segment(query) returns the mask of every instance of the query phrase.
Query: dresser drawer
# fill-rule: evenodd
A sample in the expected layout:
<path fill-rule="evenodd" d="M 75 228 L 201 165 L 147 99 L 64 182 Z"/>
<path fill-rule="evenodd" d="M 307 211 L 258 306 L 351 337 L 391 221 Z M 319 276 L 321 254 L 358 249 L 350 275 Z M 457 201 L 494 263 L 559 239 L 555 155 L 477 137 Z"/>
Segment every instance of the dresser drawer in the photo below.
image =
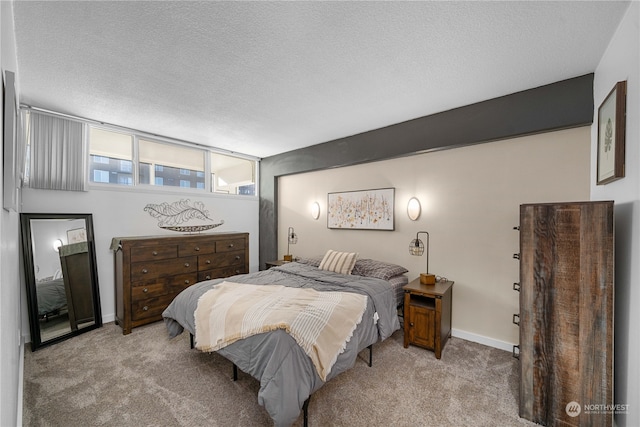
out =
<path fill-rule="evenodd" d="M 176 258 L 178 254 L 178 245 L 167 245 L 165 246 L 148 246 L 134 247 L 132 248 L 130 257 L 132 263 L 146 261 L 150 261 L 164 259 Z"/>
<path fill-rule="evenodd" d="M 197 257 L 188 257 L 172 260 L 172 262 L 162 261 L 145 262 L 135 263 L 131 265 L 131 282 L 146 281 L 160 277 L 188 273 L 195 273 L 197 270 Z"/>
<path fill-rule="evenodd" d="M 173 300 L 178 293 L 170 293 L 172 294 L 167 294 L 157 297 L 145 299 L 137 301 L 132 301 L 132 320 L 138 320 L 150 317 L 159 316 Z"/>
<path fill-rule="evenodd" d="M 216 247 L 215 242 L 187 242 L 179 244 L 178 253 L 180 257 L 190 256 L 194 255 L 214 253 L 216 251 Z"/>
<path fill-rule="evenodd" d="M 196 283 L 198 279 L 197 275 L 193 273 L 185 274 L 154 279 L 152 280 L 134 283 L 132 287 L 132 300 L 135 301 L 157 297 L 170 293 L 177 293 L 190 286 Z"/>
<path fill-rule="evenodd" d="M 244 274 L 249 272 L 245 270 L 244 265 L 237 265 L 223 268 L 219 268 L 205 271 L 198 271 L 198 281 L 210 280 L 212 279 L 228 277 L 239 274 Z"/>
<path fill-rule="evenodd" d="M 238 265 L 239 266 L 244 264 L 245 258 L 245 252 L 241 250 L 240 251 L 226 252 L 212 255 L 200 256 L 198 258 L 198 271 L 207 270 Z"/>
<path fill-rule="evenodd" d="M 215 242 L 216 249 L 214 251 L 218 253 L 223 252 L 243 250 L 245 249 L 245 239 L 227 239 L 225 240 L 220 240 Z"/>

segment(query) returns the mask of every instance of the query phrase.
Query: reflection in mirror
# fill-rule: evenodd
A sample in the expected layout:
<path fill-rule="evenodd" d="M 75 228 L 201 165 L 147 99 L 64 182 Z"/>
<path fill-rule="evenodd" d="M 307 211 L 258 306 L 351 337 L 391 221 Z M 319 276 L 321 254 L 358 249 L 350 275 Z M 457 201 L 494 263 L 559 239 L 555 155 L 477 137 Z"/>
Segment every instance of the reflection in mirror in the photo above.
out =
<path fill-rule="evenodd" d="M 21 216 L 23 252 L 29 309 L 31 340 L 31 347 L 34 351 L 39 348 L 96 328 L 102 326 L 91 214 L 23 214 Z"/>

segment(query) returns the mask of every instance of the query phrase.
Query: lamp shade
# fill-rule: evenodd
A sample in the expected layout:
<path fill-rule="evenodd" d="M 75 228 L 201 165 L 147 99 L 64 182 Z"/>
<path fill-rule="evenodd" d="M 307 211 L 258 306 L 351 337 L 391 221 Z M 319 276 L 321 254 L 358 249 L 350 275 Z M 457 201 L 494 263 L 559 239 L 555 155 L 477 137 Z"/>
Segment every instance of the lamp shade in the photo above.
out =
<path fill-rule="evenodd" d="M 288 232 L 288 244 L 296 244 L 298 240 L 297 234 L 295 232 L 293 227 L 289 227 Z"/>
<path fill-rule="evenodd" d="M 292 261 L 293 257 L 290 253 L 290 245 L 292 244 L 296 244 L 298 240 L 297 234 L 295 232 L 293 227 L 289 227 L 288 229 L 287 236 L 287 254 L 284 255 L 284 260 L 287 261 Z"/>
<path fill-rule="evenodd" d="M 416 256 L 422 256 L 424 252 L 425 248 L 423 242 L 419 239 L 417 238 L 412 240 L 409 246 L 409 251 L 411 255 Z"/>
<path fill-rule="evenodd" d="M 421 205 L 418 199 L 414 197 L 412 197 L 409 201 L 407 205 L 407 214 L 409 218 L 413 221 L 417 220 L 419 217 L 421 213 Z"/>
<path fill-rule="evenodd" d="M 316 220 L 319 218 L 320 214 L 320 206 L 318 202 L 314 202 L 312 205 L 311 210 L 311 214 L 313 219 Z"/>

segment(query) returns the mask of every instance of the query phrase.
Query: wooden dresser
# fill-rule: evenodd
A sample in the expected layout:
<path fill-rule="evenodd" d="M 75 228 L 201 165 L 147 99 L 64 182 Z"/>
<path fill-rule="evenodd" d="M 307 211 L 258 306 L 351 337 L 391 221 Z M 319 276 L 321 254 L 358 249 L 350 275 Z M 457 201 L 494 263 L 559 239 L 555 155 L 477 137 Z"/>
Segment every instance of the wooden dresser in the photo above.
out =
<path fill-rule="evenodd" d="M 614 235 L 613 202 L 586 202 L 582 203 L 536 204 L 522 205 L 520 209 L 520 253 L 514 256 L 520 260 L 520 293 L 519 331 L 520 387 L 519 414 L 522 418 L 547 426 L 594 426 L 605 427 L 613 425 L 613 410 L 601 409 L 613 403 L 613 381 Z"/>
<path fill-rule="evenodd" d="M 112 247 L 114 251 L 115 265 L 116 321 L 122 328 L 124 334 L 129 334 L 133 328 L 163 319 L 161 314 L 180 291 L 200 281 L 231 276 L 249 272 L 249 233 L 214 233 L 208 234 L 145 237 L 121 237 L 113 239 Z"/>

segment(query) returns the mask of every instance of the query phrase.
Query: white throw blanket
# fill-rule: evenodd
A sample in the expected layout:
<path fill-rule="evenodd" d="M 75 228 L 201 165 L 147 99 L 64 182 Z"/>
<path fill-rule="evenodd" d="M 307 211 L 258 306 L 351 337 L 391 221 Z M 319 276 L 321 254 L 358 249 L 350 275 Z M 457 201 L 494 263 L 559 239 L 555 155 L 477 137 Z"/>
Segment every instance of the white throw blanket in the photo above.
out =
<path fill-rule="evenodd" d="M 355 329 L 362 319 L 366 307 L 367 297 L 359 294 L 344 292 L 320 292 L 313 289 L 292 288 L 279 285 L 257 285 L 233 283 L 225 281 L 217 285 L 200 297 L 195 313 L 196 348 L 203 351 L 216 351 L 236 341 L 253 335 L 278 329 L 283 329 L 292 336 L 311 359 L 321 379 L 325 381 L 338 357 L 343 352 Z"/>

